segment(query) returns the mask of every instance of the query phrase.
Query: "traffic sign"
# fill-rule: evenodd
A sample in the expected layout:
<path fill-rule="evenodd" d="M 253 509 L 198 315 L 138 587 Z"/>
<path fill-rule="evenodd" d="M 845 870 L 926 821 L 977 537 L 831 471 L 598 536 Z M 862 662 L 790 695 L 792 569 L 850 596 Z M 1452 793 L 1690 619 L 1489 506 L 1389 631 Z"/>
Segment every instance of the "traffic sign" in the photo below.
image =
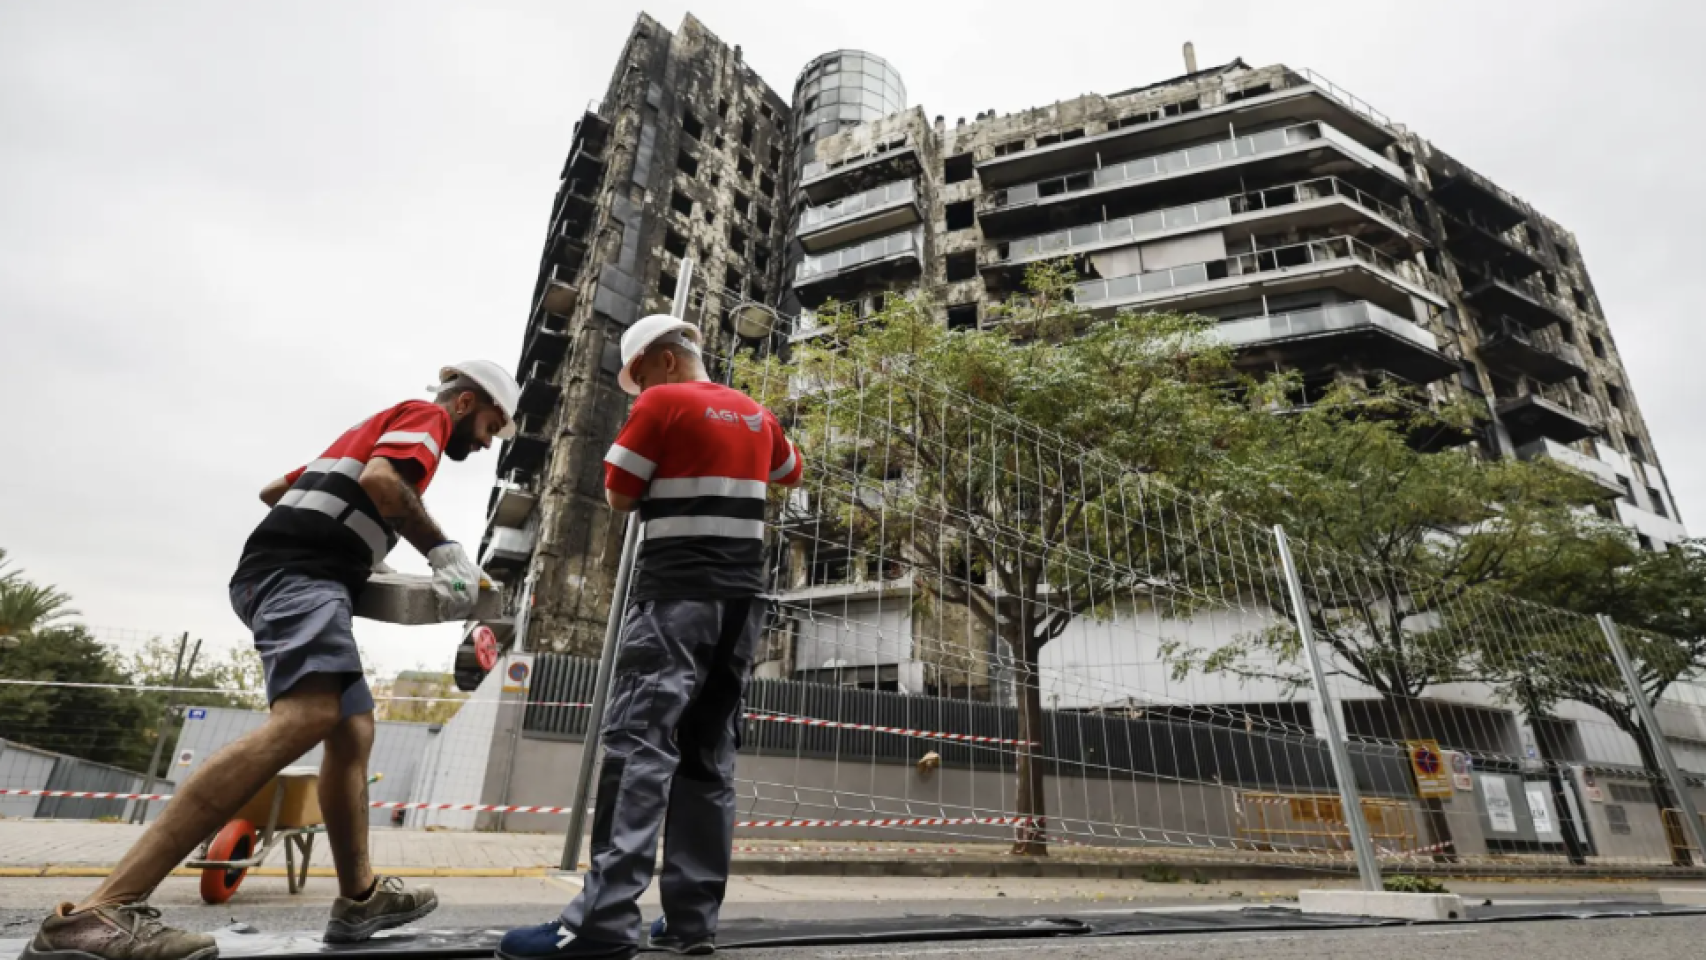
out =
<path fill-rule="evenodd" d="M 1435 740 L 1414 740 L 1406 742 L 1419 797 L 1426 799 L 1446 799 L 1454 796 L 1451 776 L 1447 773 L 1442 751 Z"/>
<path fill-rule="evenodd" d="M 206 708 L 192 708 L 187 711 L 187 719 L 194 720 L 206 719 L 207 713 Z"/>

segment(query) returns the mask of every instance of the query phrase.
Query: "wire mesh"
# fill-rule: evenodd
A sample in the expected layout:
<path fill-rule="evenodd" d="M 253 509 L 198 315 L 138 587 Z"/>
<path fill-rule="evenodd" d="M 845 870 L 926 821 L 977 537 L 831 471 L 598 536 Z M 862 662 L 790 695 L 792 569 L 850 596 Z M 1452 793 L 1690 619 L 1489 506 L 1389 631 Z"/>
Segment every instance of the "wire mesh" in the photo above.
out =
<path fill-rule="evenodd" d="M 1653 871 L 1688 864 L 1690 842 L 1652 738 L 1594 620 L 1482 590 L 1454 588 L 1434 571 L 1375 568 L 1328 545 L 1293 542 L 1306 608 L 1293 610 L 1271 530 L 987 402 L 958 393 L 890 353 L 882 364 L 863 363 L 846 338 L 870 329 L 817 321 L 796 333 L 787 363 L 772 348 L 709 357 L 711 370 L 765 403 L 787 424 L 806 461 L 802 485 L 773 493 L 766 534 L 771 610 L 742 723 L 738 821 L 743 834 L 811 839 L 882 838 L 1117 856 L 1150 853 L 1349 867 L 1350 833 L 1321 724 L 1323 708 L 1341 714 L 1365 818 L 1381 861 L 1408 869 L 1478 867 L 1564 874 L 1624 867 Z M 583 746 L 597 662 L 568 652 L 537 655 L 524 693 L 495 675 L 420 745 L 403 802 L 491 808 L 407 811 L 402 824 L 474 827 L 507 810 L 506 829 L 557 830 L 575 754 Z M 1706 694 L 1695 650 L 1683 641 L 1626 630 L 1628 650 L 1683 768 L 1705 771 Z M 19 743 L 57 735 L 66 755 L 90 749 L 107 729 L 93 711 L 60 730 L 22 710 L 5 718 Z M 556 586 L 588 609 L 609 602 L 590 559 Z M 1312 690 L 1293 616 L 1307 616 L 1329 677 L 1328 691 Z M 735 295 L 712 290 L 695 307 L 703 323 L 725 315 Z"/>

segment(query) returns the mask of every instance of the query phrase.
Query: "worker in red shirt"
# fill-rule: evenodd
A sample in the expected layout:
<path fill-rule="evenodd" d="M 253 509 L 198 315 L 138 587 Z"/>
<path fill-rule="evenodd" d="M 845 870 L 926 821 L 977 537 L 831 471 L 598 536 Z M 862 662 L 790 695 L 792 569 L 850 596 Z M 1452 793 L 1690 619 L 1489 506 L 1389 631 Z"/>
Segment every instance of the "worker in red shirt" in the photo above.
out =
<path fill-rule="evenodd" d="M 768 605 L 764 597 L 764 521 L 768 485 L 796 486 L 801 477 L 801 459 L 773 414 L 741 392 L 709 381 L 701 358 L 699 331 L 682 320 L 660 314 L 637 321 L 623 336 L 621 386 L 639 397 L 606 458 L 606 499 L 615 511 L 639 511 L 643 540 L 635 567 L 602 737 L 604 749 L 592 829 L 591 865 L 581 892 L 556 921 L 509 932 L 497 952 L 508 960 L 633 957 L 638 947 L 642 917 L 636 901 L 651 882 L 660 831 L 665 849 L 660 889 L 664 915 L 650 927 L 650 946 L 690 955 L 710 954 L 730 867 L 735 809 L 734 771 L 741 706 Z"/>
<path fill-rule="evenodd" d="M 438 905 L 431 888 L 409 889 L 399 878 L 374 876 L 368 857 L 367 763 L 374 739 L 374 707 L 351 628 L 354 598 L 400 537 L 428 556 L 441 617 L 455 621 L 470 615 L 483 575 L 459 544 L 447 539 L 420 501 L 443 456 L 457 461 L 513 434 L 518 385 L 504 369 L 485 360 L 442 368 L 435 401 L 403 401 L 351 428 L 314 461 L 267 484 L 259 495 L 270 510 L 247 540 L 229 589 L 234 610 L 251 630 L 263 664 L 270 712 L 264 725 L 214 754 L 190 777 L 91 897 L 77 905 L 62 904 L 21 952 L 24 960 L 211 960 L 218 955 L 213 937 L 166 928 L 145 900 L 163 879 L 283 768 L 320 743 L 325 747 L 317 786 L 340 889 L 323 939 L 347 944 L 424 917 Z"/>

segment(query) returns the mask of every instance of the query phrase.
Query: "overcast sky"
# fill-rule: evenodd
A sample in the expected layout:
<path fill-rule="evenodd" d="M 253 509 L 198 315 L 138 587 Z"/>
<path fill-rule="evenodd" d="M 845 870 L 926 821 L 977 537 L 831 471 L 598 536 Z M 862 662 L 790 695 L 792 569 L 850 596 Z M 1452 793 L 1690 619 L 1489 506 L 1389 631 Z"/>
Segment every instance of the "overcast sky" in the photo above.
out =
<path fill-rule="evenodd" d="M 619 3 L 98 3 L 0 3 L 0 373 L 12 428 L 0 461 L 0 545 L 33 576 L 69 590 L 90 624 L 142 634 L 189 631 L 219 645 L 247 641 L 224 596 L 243 539 L 263 513 L 255 495 L 267 480 L 314 457 L 348 425 L 422 390 L 442 363 L 473 356 L 514 364 L 557 174 L 581 108 L 601 94 L 638 6 Z M 830 48 L 866 48 L 896 65 L 914 102 L 953 121 L 992 108 L 1003 113 L 1088 92 L 1111 92 L 1181 74 L 1180 44 L 1192 39 L 1204 67 L 1231 59 L 1312 67 L 1539 207 L 1577 234 L 1685 519 L 1706 526 L 1706 334 L 1700 174 L 1706 61 L 1698 52 L 1706 4 L 1507 2 L 929 3 L 694 3 L 692 10 L 786 97 L 801 64 Z M 489 453 L 442 469 L 426 500 L 452 536 L 477 545 L 496 455 Z M 357 629 L 382 671 L 449 664 L 458 630 L 363 624 Z M 668 1 L 643 8 L 673 29 L 689 5 Z M 392 565 L 423 572 L 426 564 L 404 545 Z"/>

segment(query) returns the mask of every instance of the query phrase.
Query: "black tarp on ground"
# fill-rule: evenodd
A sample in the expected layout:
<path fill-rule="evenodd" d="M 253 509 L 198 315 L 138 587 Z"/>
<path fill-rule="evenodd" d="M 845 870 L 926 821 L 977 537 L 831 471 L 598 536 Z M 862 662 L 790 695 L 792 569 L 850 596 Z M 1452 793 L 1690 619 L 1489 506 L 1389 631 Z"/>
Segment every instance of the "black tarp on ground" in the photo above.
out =
<path fill-rule="evenodd" d="M 1292 907 L 1254 906 L 1227 910 L 1141 910 L 1028 917 L 940 916 L 801 921 L 754 918 L 725 921 L 717 938 L 723 948 L 746 948 L 1055 937 L 1092 937 L 1198 933 L 1331 930 L 1402 926 L 1406 922 L 1347 916 L 1306 915 Z M 403 956 L 433 960 L 458 960 L 491 957 L 504 930 L 471 928 L 400 931 L 379 936 L 365 944 L 327 947 L 316 936 L 240 931 L 236 928 L 216 933 L 222 958 L 262 958 L 288 960 L 301 957 L 392 960 Z M 1467 923 L 1700 915 L 1706 910 L 1636 901 L 1596 901 L 1569 903 L 1518 901 L 1469 905 Z M 16 960 L 26 941 L 22 939 L 0 939 L 0 960 Z"/>

